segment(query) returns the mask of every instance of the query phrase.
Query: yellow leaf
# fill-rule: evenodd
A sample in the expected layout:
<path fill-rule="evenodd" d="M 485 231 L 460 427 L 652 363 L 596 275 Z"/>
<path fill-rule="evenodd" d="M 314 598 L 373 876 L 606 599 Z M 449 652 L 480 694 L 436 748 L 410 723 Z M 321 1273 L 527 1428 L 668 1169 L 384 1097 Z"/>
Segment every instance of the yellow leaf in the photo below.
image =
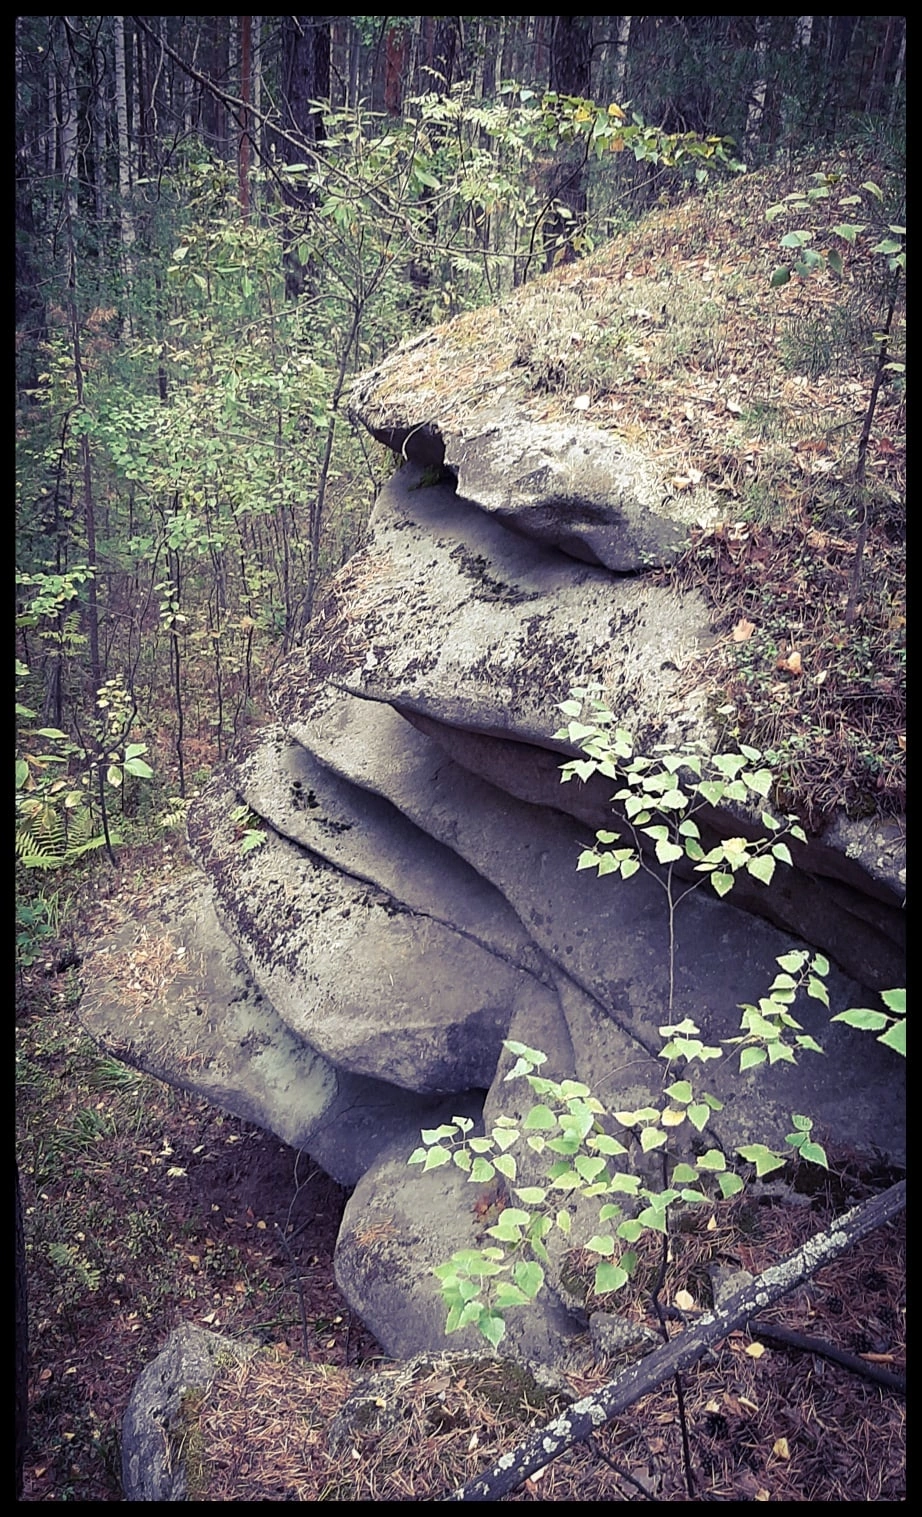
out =
<path fill-rule="evenodd" d="M 717 1222 L 715 1216 L 712 1214 L 708 1221 L 706 1230 L 713 1231 L 717 1229 Z"/>
<path fill-rule="evenodd" d="M 785 1437 L 781 1437 L 773 1444 L 773 1453 L 780 1458 L 786 1460 L 790 1460 L 790 1452 L 788 1442 Z"/>
<path fill-rule="evenodd" d="M 746 1354 L 755 1359 L 762 1357 L 765 1351 L 764 1345 L 758 1342 L 753 1342 L 746 1347 Z"/>
<path fill-rule="evenodd" d="M 748 1398 L 743 1396 L 739 1397 L 739 1404 L 748 1411 L 756 1412 L 759 1410 L 758 1405 Z"/>
<path fill-rule="evenodd" d="M 687 1311 L 694 1310 L 696 1304 L 694 1299 L 690 1293 L 685 1289 L 677 1291 L 674 1299 L 676 1307 L 680 1310 Z"/>
<path fill-rule="evenodd" d="M 764 1488 L 759 1488 L 754 1499 L 758 1501 L 768 1501 L 771 1499 L 770 1492 Z"/>
<path fill-rule="evenodd" d="M 685 1111 L 671 1108 L 667 1108 L 661 1115 L 661 1122 L 664 1127 L 676 1127 L 682 1123 L 685 1119 L 686 1115 Z"/>

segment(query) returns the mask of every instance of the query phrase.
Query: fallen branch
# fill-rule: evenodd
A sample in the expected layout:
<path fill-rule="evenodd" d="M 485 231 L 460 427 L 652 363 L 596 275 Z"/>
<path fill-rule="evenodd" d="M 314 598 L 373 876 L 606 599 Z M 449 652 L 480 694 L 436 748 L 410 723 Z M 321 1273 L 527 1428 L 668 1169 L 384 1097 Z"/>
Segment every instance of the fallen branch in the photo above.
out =
<path fill-rule="evenodd" d="M 900 1394 L 906 1395 L 906 1376 L 888 1370 L 880 1364 L 840 1349 L 825 1341 L 801 1334 L 777 1324 L 764 1324 L 760 1321 L 751 1321 L 749 1330 L 753 1336 L 771 1343 L 820 1356 L 840 1365 L 853 1373 Z"/>
<path fill-rule="evenodd" d="M 516 1488 L 530 1475 L 549 1464 L 570 1446 L 583 1440 L 675 1374 L 691 1367 L 712 1347 L 847 1250 L 862 1237 L 894 1218 L 905 1206 L 905 1180 L 853 1208 L 778 1265 L 772 1267 L 727 1300 L 718 1312 L 705 1314 L 695 1325 L 590 1396 L 583 1398 L 515 1450 L 500 1457 L 492 1469 L 449 1494 L 444 1500 L 497 1500 Z"/>

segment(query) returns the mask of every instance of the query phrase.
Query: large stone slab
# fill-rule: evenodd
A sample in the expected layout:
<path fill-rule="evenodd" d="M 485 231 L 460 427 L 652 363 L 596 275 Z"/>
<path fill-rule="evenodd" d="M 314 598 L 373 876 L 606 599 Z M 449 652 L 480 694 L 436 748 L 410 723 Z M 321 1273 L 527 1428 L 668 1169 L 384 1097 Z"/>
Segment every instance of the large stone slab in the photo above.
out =
<path fill-rule="evenodd" d="M 445 436 L 445 464 L 457 477 L 458 493 L 518 532 L 581 560 L 602 565 L 616 572 L 635 572 L 671 562 L 688 543 L 688 522 L 677 499 L 667 495 L 648 460 L 610 434 L 587 425 L 534 422 L 508 405 L 471 418 L 463 434 L 449 430 Z"/>
<path fill-rule="evenodd" d="M 498 957 L 473 940 L 423 912 L 410 910 L 388 893 L 349 875 L 267 828 L 265 844 L 243 855 L 232 814 L 235 799 L 220 776 L 199 799 L 189 816 L 190 843 L 213 882 L 223 922 L 244 955 L 251 973 L 287 1027 L 341 1070 L 382 1080 L 422 1093 L 461 1091 L 490 1084 L 506 1029 L 521 1001 L 550 993 L 532 975 Z"/>
<path fill-rule="evenodd" d="M 235 791 L 278 833 L 356 881 L 364 881 L 387 893 L 397 905 L 419 916 L 433 919 L 514 966 L 541 977 L 544 966 L 541 956 L 505 898 L 454 851 L 432 838 L 387 800 L 340 777 L 277 727 L 261 731 L 232 771 Z"/>
<path fill-rule="evenodd" d="M 107 1051 L 146 1072 L 269 1131 L 292 1148 L 306 1150 L 340 1185 L 353 1186 L 382 1150 L 395 1141 L 415 1142 L 419 1126 L 444 1121 L 445 1103 L 437 1097 L 416 1095 L 392 1084 L 339 1070 L 286 1027 L 247 971 L 239 950 L 223 929 L 215 911 L 212 887 L 204 874 L 194 870 L 158 891 L 144 908 L 99 942 L 85 957 L 79 1015 L 85 1028 Z M 482 1100 L 461 1094 L 451 1097 L 451 1107 L 478 1116 Z"/>
<path fill-rule="evenodd" d="M 589 996 L 620 1033 L 654 1061 L 661 1047 L 660 1026 L 689 1016 L 712 1044 L 737 1034 L 740 1002 L 758 1003 L 777 973 L 776 957 L 801 945 L 798 940 L 699 890 L 681 902 L 675 917 L 675 978 L 673 1008 L 669 1013 L 669 933 L 665 896 L 658 882 L 642 871 L 629 881 L 576 871 L 578 852 L 587 839 L 563 813 L 518 801 L 446 759 L 445 752 L 382 704 L 344 699 L 313 724 L 293 723 L 292 734 L 340 774 L 385 796 L 434 836 L 447 843 L 500 889 L 545 955 Z M 901 1092 L 904 1072 L 899 1060 L 866 1035 L 827 1021 L 828 1013 L 813 1001 L 797 1012 L 804 1028 L 826 1047 L 826 1057 L 804 1055 L 799 1063 L 743 1075 L 729 1058 L 707 1068 L 708 1087 L 725 1102 L 719 1133 L 728 1145 L 756 1140 L 782 1144 L 792 1110 L 809 1113 L 832 1138 L 901 1154 L 905 1139 Z M 865 1002 L 861 987 L 833 968 L 827 981 L 832 1013 Z M 603 1075 L 609 1082 L 623 1057 L 606 1051 L 579 1075 L 590 1084 Z M 590 1044 L 586 1030 L 569 1028 L 575 1051 Z"/>
<path fill-rule="evenodd" d="M 874 991 L 899 985 L 905 976 L 906 920 L 904 907 L 905 875 L 905 838 L 896 822 L 851 823 L 842 818 L 823 839 L 789 840 L 794 869 L 778 869 L 769 888 L 741 871 L 734 887 L 733 904 L 800 936 L 833 958 L 847 974 Z M 560 751 L 450 726 L 407 707 L 401 713 L 460 764 L 520 799 L 562 810 L 593 829 L 623 829 L 623 816 L 612 799 L 613 783 L 599 774 L 562 783 Z M 705 849 L 733 835 L 762 836 L 764 828 L 737 813 L 707 804 L 695 813 Z M 678 865 L 678 872 L 691 881 L 695 873 Z M 548 731 L 553 730 L 554 713 L 549 713 Z"/>
<path fill-rule="evenodd" d="M 465 327 L 480 320 L 472 314 L 407 341 L 374 368 L 355 379 L 347 397 L 348 414 L 404 459 L 428 469 L 444 468 L 454 473 L 460 495 L 524 534 L 583 561 L 600 564 L 616 572 L 634 572 L 672 561 L 687 543 L 689 524 L 707 515 L 712 503 L 705 488 L 692 505 L 670 490 L 655 459 L 578 412 L 572 421 L 542 421 L 527 400 L 521 369 L 516 374 L 516 344 L 512 340 L 498 371 L 494 362 L 488 385 L 479 374 L 466 386 L 462 374 L 472 366 Z M 459 382 L 445 386 L 444 372 L 453 372 Z M 525 291 L 512 298 L 527 300 L 533 292 Z"/>
<path fill-rule="evenodd" d="M 273 698 L 281 719 L 288 723 L 308 713 L 320 679 L 328 678 L 357 694 L 400 705 L 451 724 L 537 743 L 547 736 L 548 713 L 574 684 L 600 680 L 621 720 L 646 744 L 663 737 L 671 741 L 706 728 L 707 684 L 687 677 L 694 660 L 711 642 L 704 603 L 695 595 L 679 597 L 640 578 L 618 578 L 603 570 L 582 565 L 507 530 L 443 484 L 428 486 L 422 473 L 407 465 L 385 485 L 371 519 L 369 545 L 335 576 L 303 650 L 289 658 L 273 684 Z"/>

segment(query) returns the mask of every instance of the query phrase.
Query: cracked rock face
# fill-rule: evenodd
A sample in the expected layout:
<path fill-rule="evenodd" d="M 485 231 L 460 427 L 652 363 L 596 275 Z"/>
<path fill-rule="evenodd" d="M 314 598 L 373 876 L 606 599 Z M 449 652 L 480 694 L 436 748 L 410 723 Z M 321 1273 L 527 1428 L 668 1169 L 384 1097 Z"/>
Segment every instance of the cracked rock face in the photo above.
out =
<path fill-rule="evenodd" d="M 256 735 L 192 807 L 188 834 L 207 885 L 208 912 L 188 901 L 177 931 L 204 976 L 205 1020 L 177 1000 L 133 1024 L 133 1060 L 301 1144 L 336 1178 L 353 1185 L 335 1262 L 341 1289 L 391 1354 L 478 1346 L 444 1334 L 445 1311 L 432 1266 L 485 1241 L 480 1190 L 459 1169 L 406 1167 L 422 1128 L 462 1116 L 524 1115 L 533 1100 L 524 1081 L 508 1082 L 507 1037 L 545 1051 L 549 1076 L 583 1080 L 615 1109 L 647 1105 L 662 1092 L 661 1027 L 688 1016 L 714 1045 L 738 1033 L 740 1003 L 768 994 L 778 956 L 806 943 L 830 956 L 829 1011 L 813 1000 L 797 1016 L 827 1052 L 744 1075 L 730 1058 L 708 1064 L 699 1083 L 723 1103 L 707 1135 L 728 1150 L 752 1140 L 783 1147 L 792 1111 L 811 1114 L 821 1141 L 881 1150 L 898 1161 L 904 1149 L 901 1061 L 866 1035 L 827 1020 L 830 1013 L 866 1002 L 866 989 L 903 983 L 902 910 L 886 840 L 875 832 L 870 868 L 849 831 L 799 848 L 768 890 L 745 877 L 726 901 L 698 889 L 676 909 L 674 999 L 670 1008 L 669 933 L 662 879 L 642 871 L 628 881 L 575 869 L 579 853 L 612 818 L 609 780 L 561 785 L 559 767 L 574 751 L 552 736 L 571 686 L 597 682 L 639 751 L 710 736 L 705 656 L 711 641 L 705 607 L 695 594 L 674 595 L 637 571 L 675 551 L 678 528 L 658 515 L 651 476 L 614 443 L 562 425 L 509 433 L 502 408 L 442 418 L 438 427 L 378 394 L 385 366 L 357 384 L 352 403 L 374 434 L 388 437 L 410 459 L 381 491 L 364 548 L 332 579 L 302 646 L 275 673 L 272 692 L 278 723 Z M 566 1250 L 552 1250 L 548 1284 L 503 1347 L 561 1371 L 592 1350 L 585 1316 L 561 1280 Z M 118 1006 L 103 977 L 85 1008 L 93 1032 L 116 1042 Z M 747 819 L 717 809 L 701 816 L 706 839 L 739 835 Z M 244 854 L 232 812 L 244 801 L 265 841 Z M 542 1180 L 540 1158 L 526 1149 L 516 1183 Z M 431 484 L 428 464 L 453 471 Z"/>

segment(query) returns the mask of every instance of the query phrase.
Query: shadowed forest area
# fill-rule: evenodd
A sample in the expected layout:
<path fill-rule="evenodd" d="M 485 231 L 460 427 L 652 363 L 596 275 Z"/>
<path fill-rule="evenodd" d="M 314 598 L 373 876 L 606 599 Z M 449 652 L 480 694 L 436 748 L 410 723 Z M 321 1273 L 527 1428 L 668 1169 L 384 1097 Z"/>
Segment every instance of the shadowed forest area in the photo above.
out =
<path fill-rule="evenodd" d="M 330 1263 L 344 1192 L 275 1139 L 104 1058 L 78 1027 L 81 958 L 109 912 L 128 913 L 160 879 L 186 866 L 187 807 L 248 730 L 270 716 L 266 685 L 279 660 L 305 637 L 323 582 L 360 546 L 376 493 L 396 461 L 344 414 L 349 383 L 408 338 L 632 237 L 653 211 L 645 269 L 670 263 L 699 202 L 769 170 L 778 198 L 756 191 L 710 221 L 724 243 L 700 251 L 731 263 L 740 245 L 771 240 L 785 370 L 808 397 L 836 394 L 836 437 L 799 444 L 797 513 L 823 580 L 796 580 L 789 485 L 761 466 L 735 476 L 718 449 L 697 463 L 727 500 L 727 527 L 699 535 L 667 580 L 705 590 L 734 644 L 734 696 L 786 779 L 785 799 L 810 828 L 843 801 L 854 816 L 901 815 L 905 800 L 905 17 L 55 17 L 15 18 L 17 1187 L 21 1186 L 29 1363 L 17 1357 L 17 1473 L 25 1500 L 121 1500 L 117 1431 L 133 1378 L 183 1315 L 249 1335 L 329 1372 L 334 1403 L 346 1395 L 342 1370 L 374 1360 L 377 1346 L 338 1295 Z M 822 1385 L 861 1457 L 816 1443 L 798 1470 L 777 1449 L 795 1423 L 773 1422 L 752 1384 L 718 1415 L 716 1382 L 700 1382 L 720 1498 L 900 1499 L 902 1410 L 875 1421 L 877 1389 Z M 600 323 L 591 345 L 563 332 L 528 333 L 534 388 L 603 398 L 615 367 Z M 870 1320 L 841 1289 L 854 1352 L 900 1356 L 901 1242 L 860 1262 Z M 802 673 L 784 620 L 796 598 L 813 597 L 830 629 L 829 654 L 798 732 L 789 731 L 760 669 L 790 682 Z M 547 1480 L 518 1499 L 593 1499 L 614 1449 Z M 646 375 L 623 420 L 667 447 L 675 407 Z M 347 1491 L 332 1466 L 296 1499 L 378 1499 L 389 1493 L 373 1463 Z M 757 461 L 781 439 L 781 406 L 748 416 Z M 774 1450 L 775 1486 L 751 1452 L 747 1393 L 761 1403 L 759 1439 Z M 724 334 L 707 328 L 712 357 L 676 346 L 674 368 L 720 366 Z M 843 1154 L 832 1187 L 859 1196 L 869 1182 Z M 775 1386 L 807 1425 L 816 1385 Z M 478 1393 L 449 1424 L 493 1415 Z M 240 807 L 240 848 L 259 846 Z"/>

